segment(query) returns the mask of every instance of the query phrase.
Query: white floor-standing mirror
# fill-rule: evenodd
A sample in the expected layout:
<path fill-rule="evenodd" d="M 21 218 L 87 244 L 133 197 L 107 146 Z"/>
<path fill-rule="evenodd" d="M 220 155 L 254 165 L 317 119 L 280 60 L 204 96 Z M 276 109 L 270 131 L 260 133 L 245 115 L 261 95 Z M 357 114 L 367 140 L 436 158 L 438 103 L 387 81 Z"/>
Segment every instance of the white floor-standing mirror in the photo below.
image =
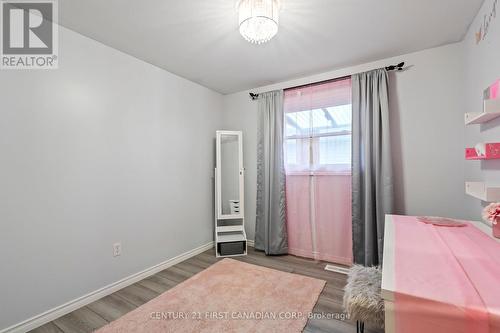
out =
<path fill-rule="evenodd" d="M 244 225 L 244 180 L 242 131 L 216 131 L 216 157 L 215 180 L 215 235 L 216 257 L 245 255 L 247 252 L 247 243 Z"/>

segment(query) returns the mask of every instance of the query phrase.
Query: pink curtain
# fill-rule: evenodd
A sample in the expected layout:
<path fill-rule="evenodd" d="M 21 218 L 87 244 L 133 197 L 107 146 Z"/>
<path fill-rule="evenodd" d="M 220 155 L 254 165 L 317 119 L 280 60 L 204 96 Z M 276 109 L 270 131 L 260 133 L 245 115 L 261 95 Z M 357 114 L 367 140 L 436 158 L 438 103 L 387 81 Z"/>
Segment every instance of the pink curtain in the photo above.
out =
<path fill-rule="evenodd" d="M 351 104 L 351 77 L 333 81 L 295 88 L 285 90 L 284 95 L 285 112 L 293 113 L 299 111 L 317 109 L 335 106 Z"/>
<path fill-rule="evenodd" d="M 349 265 L 351 265 L 353 260 L 352 256 L 351 199 L 351 175 L 321 175 L 315 177 L 314 200 L 316 236 L 317 246 L 317 259 Z"/>
<path fill-rule="evenodd" d="M 339 80 L 285 91 L 284 105 L 286 121 L 285 139 L 287 223 L 289 254 L 348 265 L 352 265 L 351 190 L 351 84 L 350 79 Z"/>
<path fill-rule="evenodd" d="M 313 258 L 312 230 L 310 220 L 311 209 L 310 208 L 310 180 L 308 175 L 286 175 L 286 198 L 287 216 L 288 250 L 290 254 L 299 256 Z"/>
<path fill-rule="evenodd" d="M 351 175 L 322 175 L 312 178 L 308 175 L 286 175 L 287 223 L 289 254 L 346 265 L 351 265 L 353 261 L 352 254 L 351 205 Z M 310 199 L 312 191 L 312 203 Z M 312 240 L 315 235 L 315 242 Z"/>

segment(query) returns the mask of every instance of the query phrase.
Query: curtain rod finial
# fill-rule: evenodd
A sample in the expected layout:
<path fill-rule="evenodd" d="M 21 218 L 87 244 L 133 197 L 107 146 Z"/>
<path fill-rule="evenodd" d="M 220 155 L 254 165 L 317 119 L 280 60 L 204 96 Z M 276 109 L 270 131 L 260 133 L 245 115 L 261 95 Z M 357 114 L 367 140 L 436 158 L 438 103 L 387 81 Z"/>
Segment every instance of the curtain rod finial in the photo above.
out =
<path fill-rule="evenodd" d="M 250 97 L 252 100 L 256 100 L 259 96 L 259 94 L 253 93 L 249 93 Z"/>
<path fill-rule="evenodd" d="M 387 71 L 391 71 L 395 70 L 397 71 L 401 71 L 405 68 L 403 68 L 405 64 L 405 62 L 402 62 L 396 65 L 392 65 L 387 67 L 386 68 Z"/>

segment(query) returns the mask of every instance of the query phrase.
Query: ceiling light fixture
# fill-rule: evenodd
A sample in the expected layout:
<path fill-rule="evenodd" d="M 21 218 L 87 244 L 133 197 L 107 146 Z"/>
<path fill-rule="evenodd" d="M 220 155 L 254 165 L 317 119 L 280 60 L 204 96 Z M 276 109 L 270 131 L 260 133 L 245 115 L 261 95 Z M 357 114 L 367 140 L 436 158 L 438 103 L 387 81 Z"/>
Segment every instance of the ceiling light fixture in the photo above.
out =
<path fill-rule="evenodd" d="M 279 0 L 241 0 L 238 5 L 239 17 L 239 30 L 241 35 L 249 42 L 257 44 L 262 44 L 272 39 L 278 33 L 279 12 L 280 4 Z"/>

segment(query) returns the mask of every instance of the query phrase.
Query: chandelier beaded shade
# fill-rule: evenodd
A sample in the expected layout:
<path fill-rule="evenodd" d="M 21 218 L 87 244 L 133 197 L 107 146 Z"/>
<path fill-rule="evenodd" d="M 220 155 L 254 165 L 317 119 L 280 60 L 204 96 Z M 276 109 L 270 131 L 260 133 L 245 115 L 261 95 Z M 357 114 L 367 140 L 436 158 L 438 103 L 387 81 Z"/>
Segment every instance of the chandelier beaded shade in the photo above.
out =
<path fill-rule="evenodd" d="M 241 35 L 248 41 L 252 43 L 261 44 L 270 40 L 278 33 L 279 13 L 279 9 L 280 5 L 279 0 L 241 0 L 238 5 L 239 17 L 239 30 Z"/>

